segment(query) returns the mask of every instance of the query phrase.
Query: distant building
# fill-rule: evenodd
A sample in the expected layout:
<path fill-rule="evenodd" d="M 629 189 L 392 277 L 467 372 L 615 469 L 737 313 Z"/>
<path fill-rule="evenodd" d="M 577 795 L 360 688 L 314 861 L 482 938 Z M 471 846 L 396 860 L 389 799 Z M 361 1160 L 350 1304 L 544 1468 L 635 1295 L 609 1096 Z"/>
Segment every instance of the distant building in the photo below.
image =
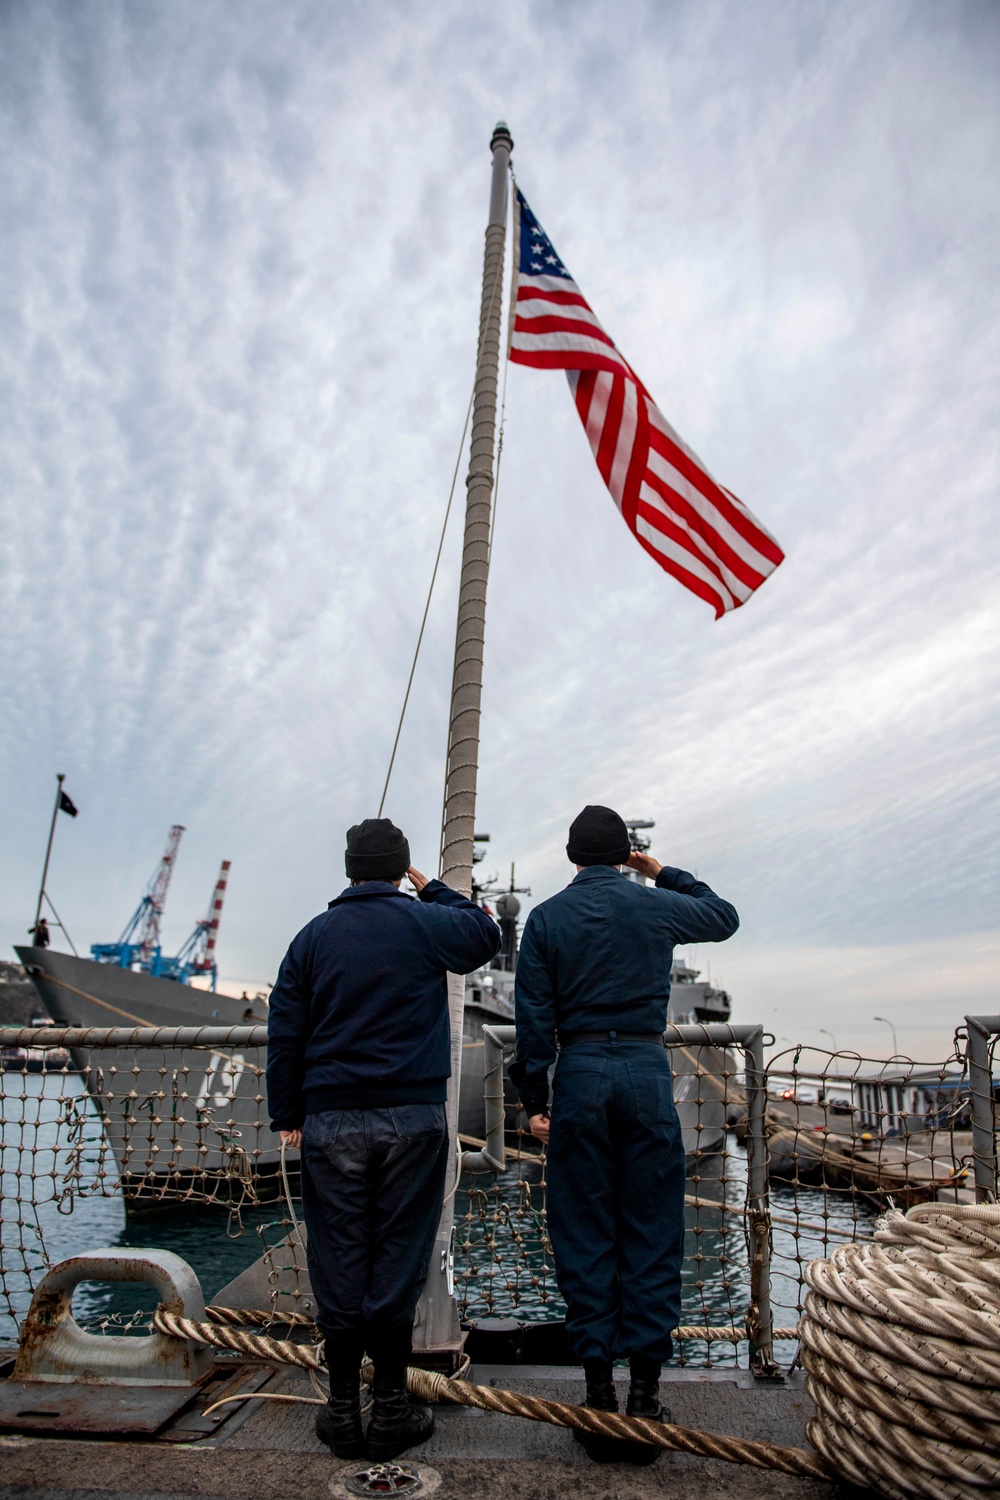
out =
<path fill-rule="evenodd" d="M 853 1083 L 856 1128 L 884 1135 L 897 1135 L 946 1125 L 959 1128 L 969 1128 L 969 1088 L 967 1076 L 958 1071 L 949 1075 L 938 1069 L 900 1069 L 892 1072 L 888 1071 L 871 1078 L 857 1077 Z M 1000 1083 L 994 1082 L 994 1095 L 1000 1091 Z"/>

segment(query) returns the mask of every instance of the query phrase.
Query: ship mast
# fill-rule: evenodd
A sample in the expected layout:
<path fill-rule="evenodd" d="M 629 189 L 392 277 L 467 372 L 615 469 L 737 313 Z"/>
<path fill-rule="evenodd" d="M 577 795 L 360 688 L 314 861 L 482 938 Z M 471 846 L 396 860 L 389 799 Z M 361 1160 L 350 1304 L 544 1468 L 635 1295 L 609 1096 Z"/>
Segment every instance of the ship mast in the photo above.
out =
<path fill-rule="evenodd" d="M 493 485 L 509 158 L 514 144 L 505 122 L 497 123 L 491 141 L 493 160 L 489 219 L 486 231 L 478 347 L 462 565 L 453 674 L 440 865 L 441 879 L 454 888 L 471 895 L 489 546 Z M 463 1340 L 452 1287 L 451 1248 L 455 1193 L 448 1191 L 414 1332 L 414 1346 L 423 1352 L 436 1351 L 440 1357 L 459 1354 Z M 458 1112 L 461 1075 L 465 984 L 463 976 L 448 976 L 452 1047 L 452 1068 L 448 1104 L 448 1126 L 456 1172 Z M 449 1173 L 449 1191 L 454 1180 Z"/>

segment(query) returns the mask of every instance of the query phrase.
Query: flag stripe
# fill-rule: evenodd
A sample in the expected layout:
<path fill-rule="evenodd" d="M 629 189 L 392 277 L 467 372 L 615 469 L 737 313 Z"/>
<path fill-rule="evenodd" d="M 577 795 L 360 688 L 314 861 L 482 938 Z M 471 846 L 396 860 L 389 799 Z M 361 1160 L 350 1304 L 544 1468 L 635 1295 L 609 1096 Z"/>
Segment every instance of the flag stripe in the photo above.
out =
<path fill-rule="evenodd" d="M 530 352 L 519 349 L 519 345 L 527 341 L 521 336 L 515 335 L 510 356 L 512 362 L 524 364 L 537 368 L 567 369 L 567 348 L 546 347 Z M 601 352 L 584 352 L 574 349 L 571 356 L 573 361 L 572 368 L 579 370 L 608 370 L 616 374 L 622 373 L 623 366 L 612 350 L 606 349 Z M 554 342 L 560 336 L 550 336 L 545 337 Z"/>
<path fill-rule="evenodd" d="M 579 291 L 554 290 L 546 290 L 523 284 L 518 287 L 516 302 L 519 307 L 525 303 L 538 300 L 554 306 L 576 306 L 584 309 L 593 315 L 585 299 Z"/>
<path fill-rule="evenodd" d="M 597 356 L 604 362 L 603 367 L 625 371 L 624 363 L 612 344 L 603 333 L 598 336 L 596 330 L 570 327 L 562 331 L 536 334 L 520 326 L 523 320 L 516 319 L 511 359 L 515 358 L 515 351 L 520 354 L 539 354 L 558 353 L 565 361 L 565 354 Z"/>
<path fill-rule="evenodd" d="M 511 361 L 539 368 L 565 369 L 576 407 L 603 480 L 635 538 L 663 569 L 714 607 L 717 616 L 741 605 L 784 559 L 779 545 L 742 502 L 716 482 L 701 461 L 672 428 L 600 324 L 518 190 L 518 276 L 510 351 Z"/>
<path fill-rule="evenodd" d="M 743 600 L 764 580 L 760 574 L 745 577 L 742 571 L 733 570 L 718 554 L 713 552 L 699 535 L 688 528 L 654 496 L 645 483 L 640 493 L 639 511 L 648 525 L 670 538 L 679 546 L 690 553 L 692 558 L 708 569 L 717 580 L 724 585 L 731 594 Z"/>
<path fill-rule="evenodd" d="M 637 425 L 638 392 L 633 382 L 622 380 L 614 382 L 623 390 L 624 400 L 616 439 L 614 459 L 608 481 L 608 487 L 615 498 L 624 497 L 626 481 L 635 445 Z"/>
<path fill-rule="evenodd" d="M 558 314 L 547 313 L 534 315 L 529 318 L 518 315 L 515 321 L 515 334 L 542 335 L 565 333 L 596 339 L 614 349 L 612 341 L 596 322 L 591 313 L 589 323 L 581 318 L 571 318 Z"/>

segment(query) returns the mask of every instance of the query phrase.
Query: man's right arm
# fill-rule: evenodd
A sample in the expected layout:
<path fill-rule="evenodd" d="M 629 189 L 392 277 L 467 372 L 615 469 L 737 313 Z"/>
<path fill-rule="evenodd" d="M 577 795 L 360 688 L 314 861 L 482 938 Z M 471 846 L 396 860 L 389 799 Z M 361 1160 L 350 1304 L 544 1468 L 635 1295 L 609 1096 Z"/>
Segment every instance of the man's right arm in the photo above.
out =
<path fill-rule="evenodd" d="M 739 917 L 731 903 L 716 895 L 707 884 L 685 870 L 663 865 L 648 853 L 633 851 L 627 862 L 628 866 L 653 882 L 658 890 L 671 893 L 673 898 L 669 903 L 669 922 L 671 937 L 676 942 L 724 941 L 739 928 Z"/>
<path fill-rule="evenodd" d="M 434 917 L 430 926 L 430 933 L 440 959 L 451 973 L 467 974 L 487 963 L 498 953 L 501 943 L 501 936 L 497 924 L 486 912 L 467 897 L 435 878 L 419 887 L 419 901 L 434 908 Z"/>
<path fill-rule="evenodd" d="M 705 883 L 688 872 L 664 865 L 655 878 L 656 889 L 671 893 L 673 898 L 670 904 L 669 923 L 674 940 L 679 943 L 726 940 L 735 933 L 739 926 L 739 918 L 734 906 L 716 893 Z"/>
<path fill-rule="evenodd" d="M 302 969 L 301 950 L 297 938 L 289 948 L 281 964 L 277 980 L 269 998 L 267 1064 L 267 1094 L 272 1127 L 275 1131 L 295 1131 L 301 1128 L 305 1114 L 305 1103 L 303 1091 L 306 1043 L 308 1039 L 310 999 L 308 986 Z"/>

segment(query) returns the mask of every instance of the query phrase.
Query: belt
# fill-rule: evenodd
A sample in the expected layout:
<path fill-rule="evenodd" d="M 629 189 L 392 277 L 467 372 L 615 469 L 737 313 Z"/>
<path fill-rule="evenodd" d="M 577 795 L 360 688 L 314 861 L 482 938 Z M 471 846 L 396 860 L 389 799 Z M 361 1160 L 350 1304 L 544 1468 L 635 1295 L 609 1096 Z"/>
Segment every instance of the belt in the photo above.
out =
<path fill-rule="evenodd" d="M 600 1031 L 559 1031 L 558 1036 L 559 1046 L 563 1048 L 583 1043 L 600 1043 L 610 1041 L 615 1041 L 649 1043 L 663 1046 L 664 1042 L 662 1033 L 652 1033 L 610 1030 Z"/>

